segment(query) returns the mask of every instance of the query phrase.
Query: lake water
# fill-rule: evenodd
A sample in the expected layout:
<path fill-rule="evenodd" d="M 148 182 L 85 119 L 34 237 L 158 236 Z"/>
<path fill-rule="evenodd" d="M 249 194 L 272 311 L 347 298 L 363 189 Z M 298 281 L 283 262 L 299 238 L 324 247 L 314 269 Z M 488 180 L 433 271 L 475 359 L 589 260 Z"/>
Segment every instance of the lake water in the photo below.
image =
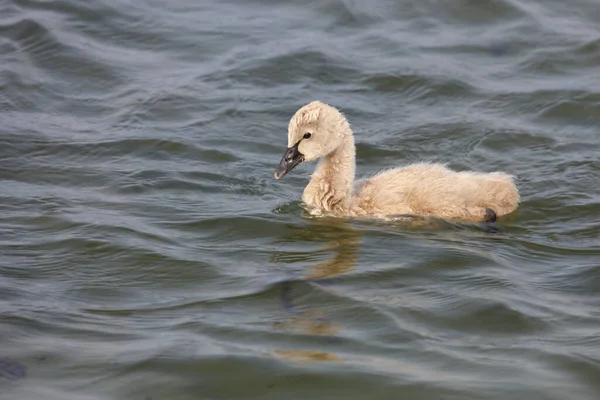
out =
<path fill-rule="evenodd" d="M 0 400 L 371 399 L 521 399 L 600 399 L 600 3 L 594 0 L 540 0 L 310 1 L 2 0 L 0 8 Z M 280 182 L 272 177 L 286 146 L 288 120 L 299 107 L 318 98 L 344 111 L 356 134 L 358 176 L 422 160 L 445 162 L 454 169 L 501 170 L 517 175 L 523 201 L 518 211 L 499 221 L 495 228 L 429 219 L 394 224 L 309 218 L 299 200 L 314 165 L 301 165 Z"/>

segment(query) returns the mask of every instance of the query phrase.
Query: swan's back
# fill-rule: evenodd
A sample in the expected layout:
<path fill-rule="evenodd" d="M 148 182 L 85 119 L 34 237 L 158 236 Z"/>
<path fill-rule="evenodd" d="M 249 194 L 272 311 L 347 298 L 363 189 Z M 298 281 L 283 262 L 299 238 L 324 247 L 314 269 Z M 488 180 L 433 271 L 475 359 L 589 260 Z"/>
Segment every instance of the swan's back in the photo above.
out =
<path fill-rule="evenodd" d="M 519 202 L 519 195 L 512 176 L 501 172 L 484 173 L 474 172 L 459 172 L 453 171 L 440 164 L 419 163 L 402 168 L 386 170 L 370 178 L 356 182 L 353 206 L 360 210 L 359 213 L 402 214 L 411 214 L 434 215 L 442 217 L 475 220 L 482 220 L 488 207 L 499 216 L 507 214 L 515 210 Z"/>

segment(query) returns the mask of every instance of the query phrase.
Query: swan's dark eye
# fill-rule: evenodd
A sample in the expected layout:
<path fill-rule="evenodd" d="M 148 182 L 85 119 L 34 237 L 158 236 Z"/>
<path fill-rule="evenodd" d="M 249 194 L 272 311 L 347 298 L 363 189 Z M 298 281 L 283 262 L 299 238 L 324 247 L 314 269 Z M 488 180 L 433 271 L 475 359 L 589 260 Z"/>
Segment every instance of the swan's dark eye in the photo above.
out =
<path fill-rule="evenodd" d="M 304 134 L 303 137 L 305 139 L 309 139 L 311 137 L 311 133 L 308 132 Z"/>

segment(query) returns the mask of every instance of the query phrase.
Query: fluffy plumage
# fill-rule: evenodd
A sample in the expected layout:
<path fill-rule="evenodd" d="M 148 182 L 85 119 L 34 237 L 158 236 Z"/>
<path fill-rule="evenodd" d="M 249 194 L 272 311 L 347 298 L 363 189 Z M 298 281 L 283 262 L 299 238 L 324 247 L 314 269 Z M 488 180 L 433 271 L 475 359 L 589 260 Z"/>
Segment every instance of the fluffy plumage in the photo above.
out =
<path fill-rule="evenodd" d="M 348 122 L 341 112 L 333 107 L 318 101 L 314 101 L 300 108 L 291 119 L 288 128 L 288 149 L 275 176 L 278 180 L 301 162 L 320 160 L 302 196 L 302 200 L 314 214 L 325 214 L 348 217 L 359 216 L 372 216 L 381 217 L 410 214 L 471 221 L 494 221 L 497 217 L 513 212 L 519 204 L 519 193 L 512 176 L 502 172 L 483 173 L 477 172 L 459 172 L 448 169 L 444 164 L 418 163 L 404 167 L 385 170 L 370 178 L 355 181 L 355 147 L 353 134 Z"/>

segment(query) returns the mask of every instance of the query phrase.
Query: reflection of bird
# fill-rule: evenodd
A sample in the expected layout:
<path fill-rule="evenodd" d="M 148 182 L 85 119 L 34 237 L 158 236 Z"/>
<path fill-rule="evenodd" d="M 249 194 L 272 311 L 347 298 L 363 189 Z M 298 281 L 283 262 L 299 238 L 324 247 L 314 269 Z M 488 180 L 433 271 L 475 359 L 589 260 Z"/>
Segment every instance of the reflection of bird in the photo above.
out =
<path fill-rule="evenodd" d="M 332 249 L 335 251 L 335 255 L 333 259 L 319 263 L 313 266 L 308 277 L 307 278 L 311 280 L 317 280 L 349 272 L 354 266 L 358 259 L 358 246 L 360 238 L 357 236 L 353 236 L 328 243 L 324 247 Z"/>
<path fill-rule="evenodd" d="M 297 313 L 297 311 L 293 303 L 292 296 L 292 290 L 291 286 L 289 282 L 284 282 L 282 285 L 281 294 L 280 296 L 281 302 L 284 307 L 288 312 L 293 313 Z"/>
<path fill-rule="evenodd" d="M 355 182 L 355 149 L 354 138 L 348 122 L 341 112 L 333 107 L 315 100 L 300 108 L 291 119 L 288 129 L 288 148 L 274 176 L 279 180 L 301 162 L 321 159 L 301 199 L 314 214 L 331 214 L 339 216 L 377 216 L 382 217 L 402 214 L 425 215 L 451 219 L 493 222 L 499 216 L 510 213 L 518 207 L 519 194 L 511 175 L 500 172 L 485 173 L 468 171 L 459 172 L 451 170 L 441 164 L 419 163 L 404 167 L 385 170 L 370 178 Z"/>
<path fill-rule="evenodd" d="M 302 262 L 309 261 L 312 265 L 307 272 L 306 278 L 301 280 L 287 280 L 281 283 L 280 301 L 285 310 L 292 315 L 286 322 L 279 322 L 274 325 L 279 328 L 297 329 L 307 333 L 318 335 L 330 335 L 335 333 L 340 327 L 328 321 L 328 316 L 323 308 L 301 308 L 294 300 L 294 288 L 304 282 L 317 285 L 322 288 L 330 283 L 326 278 L 342 274 L 350 271 L 358 260 L 359 246 L 362 232 L 351 228 L 342 220 L 329 220 L 313 219 L 311 224 L 300 229 L 291 226 L 286 235 L 286 241 L 310 240 L 324 242 L 324 246 L 318 253 L 333 253 L 333 258 L 313 264 L 315 253 L 304 257 L 299 253 L 293 253 L 293 257 L 278 255 L 274 258 L 279 262 Z"/>

